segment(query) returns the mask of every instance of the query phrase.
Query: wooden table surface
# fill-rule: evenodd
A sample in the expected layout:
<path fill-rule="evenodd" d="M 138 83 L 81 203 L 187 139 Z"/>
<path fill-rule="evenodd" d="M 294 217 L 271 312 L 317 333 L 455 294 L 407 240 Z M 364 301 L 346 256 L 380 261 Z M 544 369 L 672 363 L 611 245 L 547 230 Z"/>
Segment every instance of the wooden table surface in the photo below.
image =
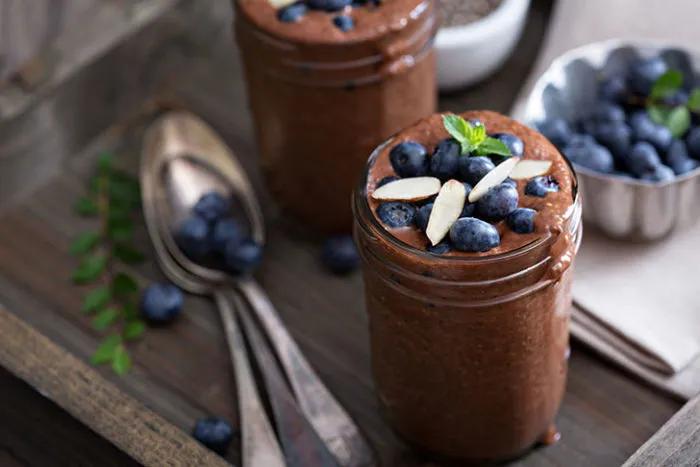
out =
<path fill-rule="evenodd" d="M 267 211 L 271 234 L 260 279 L 297 341 L 326 383 L 362 426 L 379 452 L 385 466 L 436 465 L 416 457 L 393 434 L 378 413 L 369 366 L 369 348 L 360 275 L 340 279 L 324 273 L 318 262 L 319 240 L 277 217 L 260 182 L 237 55 L 228 50 L 226 55 L 214 57 L 188 71 L 187 81 L 169 87 L 166 97 L 186 104 L 219 130 L 252 175 Z M 71 212 L 72 201 L 80 194 L 100 149 L 114 149 L 124 167 L 136 169 L 142 125 L 117 125 L 85 151 L 67 160 L 60 174 L 28 197 L 0 210 L 0 304 L 61 346 L 85 361 L 100 339 L 87 318 L 79 313 L 82 291 L 71 285 L 68 279 L 76 261 L 68 255 L 67 244 L 87 224 Z M 146 338 L 131 347 L 136 366 L 128 376 L 119 379 L 104 368 L 98 371 L 125 393 L 134 397 L 172 424 L 189 433 L 196 418 L 213 413 L 237 422 L 235 386 L 223 335 L 213 306 L 206 298 L 188 297 L 184 314 L 172 326 L 149 330 Z M 573 342 L 568 388 L 557 422 L 563 438 L 556 446 L 536 449 L 511 465 L 564 466 L 619 466 L 680 408 L 681 403 L 662 395 Z M 135 462 L 7 371 L 0 371 L 3 402 L 0 406 L 0 465 L 16 466 L 67 465 L 131 465 Z M 458 111 L 470 108 L 488 108 L 507 112 L 535 57 L 552 7 L 548 0 L 534 0 L 525 35 L 507 65 L 485 84 L 440 98 L 441 109 Z M 162 278 L 152 258 L 136 272 L 144 283 Z M 144 229 L 136 233 L 144 250 L 150 248 Z M 235 444 L 226 459 L 237 463 L 239 447 Z M 230 70 L 230 74 L 211 68 L 211 62 Z M 217 84 L 218 75 L 234 77 Z"/>

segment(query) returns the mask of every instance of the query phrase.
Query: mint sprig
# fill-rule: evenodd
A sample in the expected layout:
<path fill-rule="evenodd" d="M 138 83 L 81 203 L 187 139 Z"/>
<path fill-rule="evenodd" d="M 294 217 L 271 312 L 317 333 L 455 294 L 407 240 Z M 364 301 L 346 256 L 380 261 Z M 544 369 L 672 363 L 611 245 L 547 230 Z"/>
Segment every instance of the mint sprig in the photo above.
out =
<path fill-rule="evenodd" d="M 99 332 L 111 331 L 98 347 L 90 359 L 93 364 L 109 364 L 116 373 L 121 375 L 127 372 L 131 366 L 131 360 L 125 343 L 140 337 L 145 331 L 145 325 L 136 312 L 140 288 L 136 280 L 124 269 L 124 265 L 136 263 L 144 259 L 143 255 L 131 245 L 134 213 L 140 204 L 140 194 L 138 182 L 131 176 L 114 168 L 111 155 L 104 154 L 99 158 L 97 174 L 91 178 L 88 193 L 80 198 L 75 205 L 76 213 L 82 216 L 95 219 L 95 227 L 77 236 L 70 245 L 70 253 L 81 258 L 79 265 L 72 275 L 73 282 L 79 285 L 95 285 L 85 294 L 81 312 L 91 316 L 92 327 Z"/>
<path fill-rule="evenodd" d="M 479 156 L 494 155 L 507 156 L 511 156 L 510 150 L 504 143 L 497 139 L 488 136 L 484 125 L 473 125 L 462 117 L 454 114 L 446 114 L 442 116 L 443 118 L 443 124 L 450 136 L 460 143 L 463 155 L 465 154 Z"/>
<path fill-rule="evenodd" d="M 649 97 L 646 103 L 647 112 L 652 121 L 668 128 L 674 137 L 679 137 L 686 133 L 690 127 L 691 123 L 691 112 L 700 113 L 700 88 L 693 89 L 686 104 L 673 106 L 665 102 L 665 99 L 671 97 L 682 88 L 684 78 L 683 73 L 677 70 L 669 70 L 658 78 L 652 86 Z"/>

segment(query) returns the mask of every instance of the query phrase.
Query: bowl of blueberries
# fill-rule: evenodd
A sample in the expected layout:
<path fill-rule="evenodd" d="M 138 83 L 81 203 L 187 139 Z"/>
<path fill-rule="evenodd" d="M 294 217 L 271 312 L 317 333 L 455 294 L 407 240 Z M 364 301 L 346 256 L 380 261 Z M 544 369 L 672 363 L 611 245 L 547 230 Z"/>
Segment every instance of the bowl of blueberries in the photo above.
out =
<path fill-rule="evenodd" d="M 577 172 L 584 203 L 583 220 L 611 237 L 636 241 L 650 241 L 662 238 L 678 228 L 689 226 L 700 218 L 700 93 L 700 55 L 690 51 L 652 43 L 611 40 L 587 45 L 570 51 L 556 59 L 539 79 L 528 98 L 523 119 L 540 130 L 570 161 Z"/>

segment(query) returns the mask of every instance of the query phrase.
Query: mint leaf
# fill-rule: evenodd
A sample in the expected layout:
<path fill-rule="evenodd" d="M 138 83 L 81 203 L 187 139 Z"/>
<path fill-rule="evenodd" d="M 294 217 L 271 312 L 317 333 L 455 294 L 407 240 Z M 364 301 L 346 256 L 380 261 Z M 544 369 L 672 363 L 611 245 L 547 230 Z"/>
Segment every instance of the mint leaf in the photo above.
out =
<path fill-rule="evenodd" d="M 143 254 L 137 250 L 128 245 L 124 244 L 116 244 L 113 249 L 113 255 L 120 260 L 127 264 L 135 264 L 143 262 L 145 258 Z"/>
<path fill-rule="evenodd" d="M 84 232 L 74 239 L 71 244 L 69 248 L 69 252 L 73 255 L 77 255 L 86 253 L 93 249 L 98 242 L 100 238 L 100 234 L 97 232 Z"/>
<path fill-rule="evenodd" d="M 92 281 L 99 277 L 104 270 L 106 265 L 106 258 L 101 255 L 93 255 L 83 259 L 78 267 L 73 273 L 72 278 L 75 283 L 84 284 Z"/>
<path fill-rule="evenodd" d="M 666 125 L 673 135 L 673 136 L 677 138 L 683 135 L 690 127 L 691 119 L 689 110 L 684 106 L 678 106 L 671 110 L 666 121 Z"/>
<path fill-rule="evenodd" d="M 682 87 L 683 79 L 683 74 L 677 70 L 669 70 L 658 78 L 653 85 L 650 93 L 650 97 L 652 100 L 661 99 L 669 96 Z"/>
<path fill-rule="evenodd" d="M 652 121 L 657 124 L 661 125 L 665 125 L 668 118 L 670 112 L 667 108 L 660 106 L 656 105 L 648 106 L 647 112 Z"/>
<path fill-rule="evenodd" d="M 487 138 L 486 129 L 483 125 L 479 125 L 473 126 L 470 123 L 466 122 L 468 126 L 469 126 L 471 130 L 471 134 L 469 136 L 469 140 L 472 146 L 472 147 L 476 147 L 482 144 Z"/>
<path fill-rule="evenodd" d="M 115 308 L 108 308 L 99 312 L 93 320 L 92 324 L 95 329 L 99 331 L 105 330 L 111 324 L 118 318 L 119 314 L 119 310 Z"/>
<path fill-rule="evenodd" d="M 132 321 L 127 323 L 123 331 L 123 335 L 124 339 L 129 340 L 133 340 L 139 338 L 145 331 L 146 327 L 143 321 L 138 320 Z"/>
<path fill-rule="evenodd" d="M 99 309 L 106 305 L 109 301 L 111 297 L 110 289 L 105 286 L 101 286 L 91 291 L 86 295 L 84 299 L 83 304 L 81 311 L 85 313 L 90 313 Z"/>
<path fill-rule="evenodd" d="M 139 288 L 135 280 L 127 274 L 120 272 L 115 275 L 111 285 L 112 291 L 114 295 L 122 297 L 138 292 Z"/>
<path fill-rule="evenodd" d="M 467 136 L 467 130 L 466 123 L 462 117 L 452 114 L 447 114 L 442 116 L 443 120 L 443 124 L 448 133 L 456 140 L 461 143 L 464 143 L 468 141 Z"/>
<path fill-rule="evenodd" d="M 119 345 L 115 350 L 112 360 L 112 367 L 115 373 L 121 376 L 125 374 L 130 369 L 131 365 L 131 359 L 129 355 L 123 345 Z"/>
<path fill-rule="evenodd" d="M 511 156 L 510 149 L 501 141 L 494 138 L 488 137 L 476 148 L 475 153 L 480 156 L 492 155 Z"/>
<path fill-rule="evenodd" d="M 700 112 L 700 88 L 695 88 L 691 93 L 688 100 L 687 105 L 690 110 L 696 112 Z"/>
<path fill-rule="evenodd" d="M 114 334 L 105 338 L 91 357 L 92 364 L 96 365 L 106 363 L 112 361 L 116 349 L 121 343 L 121 336 Z"/>
<path fill-rule="evenodd" d="M 91 217 L 97 215 L 99 211 L 98 206 L 96 202 L 90 198 L 86 197 L 82 197 L 77 200 L 74 206 L 74 210 L 80 215 L 86 217 Z"/>

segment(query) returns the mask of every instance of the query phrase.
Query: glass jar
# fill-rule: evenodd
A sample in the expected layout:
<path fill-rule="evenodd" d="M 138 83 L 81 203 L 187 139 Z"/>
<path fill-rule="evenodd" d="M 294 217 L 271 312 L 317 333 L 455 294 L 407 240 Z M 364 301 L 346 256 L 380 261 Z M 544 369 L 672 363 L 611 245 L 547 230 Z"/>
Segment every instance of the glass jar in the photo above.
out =
<path fill-rule="evenodd" d="M 237 41 L 242 55 L 249 99 L 261 162 L 268 186 L 284 213 L 289 213 L 305 224 L 324 232 L 348 232 L 352 227 L 351 193 L 369 152 L 379 143 L 407 125 L 435 111 L 437 95 L 433 41 L 437 26 L 435 0 L 394 0 L 375 8 L 397 8 L 403 2 L 414 6 L 401 17 L 369 34 L 355 36 L 349 41 L 327 40 L 318 34 L 307 37 L 293 27 L 302 27 L 303 21 L 290 27 L 281 26 L 275 16 L 252 14 L 247 6 L 256 1 L 236 0 L 235 28 Z"/>
<path fill-rule="evenodd" d="M 354 235 L 362 258 L 367 310 L 369 316 L 373 374 L 380 403 L 390 423 L 405 440 L 420 450 L 446 457 L 482 461 L 509 459 L 519 455 L 535 443 L 555 434 L 553 422 L 564 394 L 569 350 L 568 335 L 571 300 L 572 264 L 579 245 L 582 231 L 580 199 L 576 194 L 565 217 L 565 229 L 540 238 L 522 248 L 499 255 L 477 257 L 439 256 L 411 247 L 392 236 L 370 211 L 366 196 L 367 174 L 384 145 L 373 154 L 361 183 L 354 196 Z"/>

